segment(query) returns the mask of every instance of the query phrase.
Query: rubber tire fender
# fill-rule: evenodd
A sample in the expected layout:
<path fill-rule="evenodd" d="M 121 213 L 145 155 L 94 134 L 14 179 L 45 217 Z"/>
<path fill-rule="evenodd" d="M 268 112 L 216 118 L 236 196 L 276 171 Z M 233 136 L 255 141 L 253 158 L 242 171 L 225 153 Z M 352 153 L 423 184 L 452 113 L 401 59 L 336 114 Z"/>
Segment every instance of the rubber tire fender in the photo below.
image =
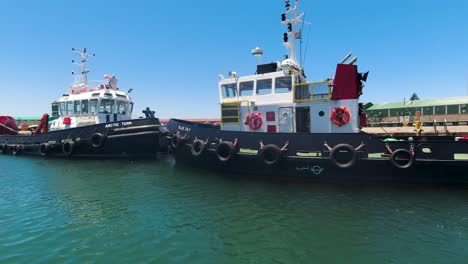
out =
<path fill-rule="evenodd" d="M 194 157 L 199 157 L 204 153 L 205 147 L 205 143 L 203 140 L 197 139 L 193 141 L 191 148 L 191 152 Z"/>
<path fill-rule="evenodd" d="M 72 155 L 74 151 L 74 147 L 75 143 L 72 141 L 67 141 L 62 144 L 62 151 L 65 155 L 69 157 L 70 156 Z"/>
<path fill-rule="evenodd" d="M 220 143 L 219 143 L 217 147 L 216 148 L 216 153 L 218 160 L 224 163 L 229 162 L 227 161 L 231 160 L 235 153 L 235 147 L 233 143 L 228 141 L 224 141 Z"/>
<path fill-rule="evenodd" d="M 47 143 L 42 143 L 41 145 L 40 143 L 39 151 L 41 155 L 41 156 L 46 157 L 44 156 L 48 156 L 50 148 L 49 144 Z"/>
<path fill-rule="evenodd" d="M 339 168 L 343 168 L 343 169 L 352 167 L 356 164 L 357 160 L 357 152 L 356 152 L 354 147 L 348 144 L 345 144 L 341 143 L 343 144 L 338 144 L 332 148 L 331 152 L 330 153 L 330 159 L 333 164 L 334 165 Z M 343 150 L 349 151 L 352 155 L 351 158 L 348 162 L 344 163 L 340 163 L 340 162 L 336 160 L 336 154 Z"/>
<path fill-rule="evenodd" d="M 259 153 L 263 161 L 266 165 L 271 166 L 275 164 L 280 160 L 282 156 L 281 152 L 281 148 L 274 144 L 268 144 L 261 149 Z"/>
<path fill-rule="evenodd" d="M 400 169 L 406 169 L 412 166 L 415 160 L 415 156 L 408 150 L 404 149 L 397 149 L 391 154 L 390 158 L 390 162 L 396 167 Z M 406 154 L 410 157 L 407 163 L 402 165 L 396 161 L 397 156 L 402 153 L 404 153 Z"/>
<path fill-rule="evenodd" d="M 106 136 L 100 133 L 96 133 L 92 135 L 90 139 L 91 146 L 95 148 L 99 148 L 103 146 L 105 139 L 106 141 Z"/>

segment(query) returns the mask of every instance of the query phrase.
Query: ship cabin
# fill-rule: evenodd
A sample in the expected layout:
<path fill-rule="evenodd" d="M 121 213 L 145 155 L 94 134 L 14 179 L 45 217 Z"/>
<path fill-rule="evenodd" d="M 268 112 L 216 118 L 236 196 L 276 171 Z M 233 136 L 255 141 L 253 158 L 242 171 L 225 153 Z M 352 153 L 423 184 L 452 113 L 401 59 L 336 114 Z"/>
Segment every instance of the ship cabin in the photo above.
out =
<path fill-rule="evenodd" d="M 65 94 L 57 101 L 52 103 L 52 116 L 57 118 L 51 123 L 50 130 L 57 130 L 104 123 L 131 120 L 133 108 L 133 103 L 128 93 L 121 91 L 117 88 L 117 78 L 113 75 L 104 75 L 105 80 L 99 82 L 94 88 L 88 89 L 87 82 L 76 81 L 70 87 L 69 94 Z"/>
<path fill-rule="evenodd" d="M 302 69 L 292 59 L 287 59 L 282 62 L 257 65 L 257 71 L 255 75 L 240 77 L 235 73 L 231 72 L 228 79 L 220 75 L 219 88 L 219 93 L 221 108 L 221 129 L 234 131 L 281 133 L 359 133 L 363 115 L 359 109 L 358 99 L 362 92 L 362 83 L 368 75 L 357 73 L 357 66 L 352 64 L 338 64 L 335 78 L 317 82 L 307 82 Z"/>

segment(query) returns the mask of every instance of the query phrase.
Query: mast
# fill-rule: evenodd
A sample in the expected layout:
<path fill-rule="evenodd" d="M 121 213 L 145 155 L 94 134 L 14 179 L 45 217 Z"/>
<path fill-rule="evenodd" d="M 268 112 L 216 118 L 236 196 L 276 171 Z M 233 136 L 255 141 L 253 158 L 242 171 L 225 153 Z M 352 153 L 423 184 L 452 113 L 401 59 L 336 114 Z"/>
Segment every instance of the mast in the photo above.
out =
<path fill-rule="evenodd" d="M 283 38 L 285 47 L 290 49 L 289 59 L 293 60 L 296 63 L 298 63 L 296 57 L 296 39 L 301 39 L 301 32 L 298 28 L 298 24 L 305 23 L 301 19 L 304 13 L 298 14 L 298 4 L 299 0 L 294 0 L 294 8 L 291 9 L 290 0 L 285 0 L 285 7 L 286 11 L 281 16 L 282 24 L 287 26 L 287 32 L 283 34 Z M 290 18 L 287 17 L 290 16 Z"/>
<path fill-rule="evenodd" d="M 95 54 L 90 54 L 88 53 L 86 48 L 85 47 L 82 51 L 78 49 L 72 48 L 72 52 L 76 54 L 81 57 L 81 62 L 79 63 L 75 62 L 75 60 L 72 60 L 72 63 L 80 67 L 81 73 L 82 74 L 76 75 L 73 71 L 71 75 L 75 75 L 75 80 L 73 84 L 72 84 L 70 88 L 72 93 L 77 93 L 86 92 L 87 90 L 87 75 L 90 71 L 86 69 L 87 58 L 91 57 L 95 57 Z"/>

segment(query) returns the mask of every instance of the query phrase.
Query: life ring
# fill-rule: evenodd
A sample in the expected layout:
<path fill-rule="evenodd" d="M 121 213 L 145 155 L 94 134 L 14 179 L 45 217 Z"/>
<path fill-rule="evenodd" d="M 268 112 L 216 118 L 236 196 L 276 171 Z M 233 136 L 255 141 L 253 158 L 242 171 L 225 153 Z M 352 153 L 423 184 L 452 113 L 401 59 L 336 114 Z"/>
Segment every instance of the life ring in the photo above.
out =
<path fill-rule="evenodd" d="M 217 145 L 216 152 L 217 157 L 219 160 L 220 161 L 224 163 L 228 162 L 234 156 L 235 152 L 235 147 L 233 143 L 226 141 L 224 141 Z"/>
<path fill-rule="evenodd" d="M 350 113 L 347 107 L 343 106 L 341 106 L 333 109 L 330 114 L 330 118 L 331 122 L 332 122 L 339 127 L 340 127 L 348 123 L 350 119 Z"/>
<path fill-rule="evenodd" d="M 282 155 L 281 154 L 281 148 L 276 145 L 272 144 L 271 144 L 264 146 L 260 151 L 260 155 L 262 159 L 265 164 L 270 166 L 276 164 L 280 159 Z"/>
<path fill-rule="evenodd" d="M 336 167 L 345 169 L 354 166 L 357 160 L 357 153 L 354 147 L 348 144 L 339 144 L 335 146 L 332 149 L 330 153 L 330 157 L 329 157 L 331 161 Z M 342 158 L 337 156 L 339 152 L 347 152 L 351 154 L 351 156 L 347 157 L 343 160 Z"/>
<path fill-rule="evenodd" d="M 40 146 L 39 151 L 41 155 L 41 156 L 46 157 L 44 156 L 48 156 L 50 148 L 48 143 L 42 143 Z"/>
<path fill-rule="evenodd" d="M 261 128 L 263 123 L 263 119 L 260 113 L 254 113 L 250 115 L 249 124 L 249 128 L 253 130 L 257 130 Z"/>
<path fill-rule="evenodd" d="M 100 133 L 96 133 L 92 135 L 90 139 L 90 144 L 91 142 L 92 147 L 97 148 L 102 147 L 106 138 L 106 136 Z"/>
<path fill-rule="evenodd" d="M 205 142 L 199 139 L 197 139 L 193 141 L 191 148 L 191 152 L 194 157 L 198 157 L 202 155 L 205 149 Z"/>
<path fill-rule="evenodd" d="M 410 167 L 414 164 L 415 157 L 411 151 L 404 149 L 397 149 L 391 154 L 390 158 L 390 162 L 396 167 L 400 169 L 405 169 Z M 400 161 L 404 161 L 403 163 Z"/>
<path fill-rule="evenodd" d="M 69 157 L 70 156 L 73 154 L 74 148 L 74 142 L 72 141 L 67 141 L 62 144 L 62 151 L 65 155 Z"/>
<path fill-rule="evenodd" d="M 1 144 L 0 147 L 0 152 L 3 154 L 7 154 L 8 152 L 8 146 L 5 144 Z"/>
<path fill-rule="evenodd" d="M 23 153 L 24 147 L 23 145 L 17 145 L 13 147 L 12 150 L 12 154 L 15 155 L 19 155 Z"/>

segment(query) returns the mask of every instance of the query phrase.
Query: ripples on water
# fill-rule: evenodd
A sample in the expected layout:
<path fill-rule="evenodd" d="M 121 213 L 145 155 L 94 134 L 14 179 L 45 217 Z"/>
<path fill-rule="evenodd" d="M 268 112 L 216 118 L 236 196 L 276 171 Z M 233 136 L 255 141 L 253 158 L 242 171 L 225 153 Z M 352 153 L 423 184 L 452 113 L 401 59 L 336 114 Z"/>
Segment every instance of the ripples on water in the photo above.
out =
<path fill-rule="evenodd" d="M 146 262 L 163 263 L 468 263 L 468 188 L 400 186 L 350 186 L 315 184 L 288 184 L 215 174 L 174 165 L 174 161 L 170 159 L 155 161 L 115 161 L 63 160 L 0 156 L 0 263 L 38 262 L 49 263 L 78 263 L 101 262 L 134 263 Z"/>

